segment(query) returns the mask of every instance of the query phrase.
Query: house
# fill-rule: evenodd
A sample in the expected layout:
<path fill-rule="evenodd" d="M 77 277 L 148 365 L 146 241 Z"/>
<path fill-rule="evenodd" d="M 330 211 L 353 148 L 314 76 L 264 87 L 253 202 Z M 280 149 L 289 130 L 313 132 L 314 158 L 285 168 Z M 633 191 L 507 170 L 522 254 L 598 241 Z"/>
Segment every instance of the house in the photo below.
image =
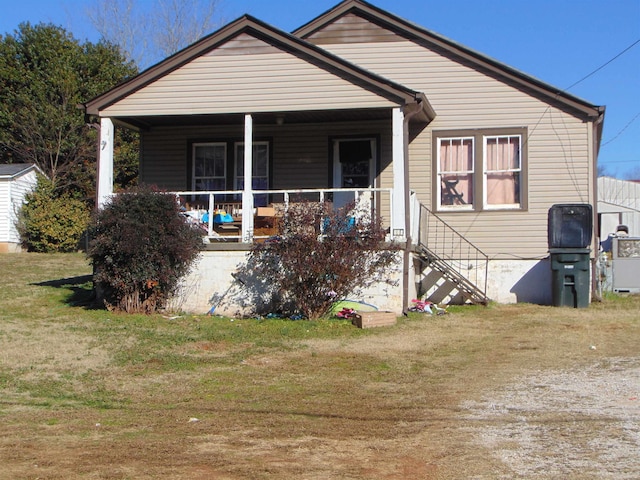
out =
<path fill-rule="evenodd" d="M 286 206 L 296 194 L 341 204 L 345 197 L 363 199 L 386 220 L 390 237 L 406 246 L 398 268 L 398 289 L 369 292 L 367 300 L 398 312 L 405 310 L 417 295 L 439 302 L 522 301 L 548 303 L 551 299 L 547 241 L 547 213 L 553 203 L 596 203 L 596 164 L 605 110 L 361 0 L 345 0 L 290 34 L 246 15 L 84 105 L 87 116 L 101 122 L 97 203 L 104 204 L 112 193 L 113 127 L 137 129 L 141 134 L 140 180 L 178 192 L 198 217 L 204 210 L 233 209 L 236 243 L 221 241 L 209 219 L 211 243 L 184 296 L 184 308 L 198 309 L 215 304 L 231 286 L 230 276 L 258 232 L 253 207 L 271 204 Z M 244 182 L 244 172 L 252 172 L 252 182 Z"/>
<path fill-rule="evenodd" d="M 598 178 L 597 182 L 598 190 L 598 211 L 600 231 L 599 234 L 601 240 L 606 240 L 609 235 L 616 232 L 618 225 L 626 225 L 628 229 L 628 234 L 633 237 L 640 237 L 640 182 L 627 181 L 605 176 Z"/>
<path fill-rule="evenodd" d="M 39 168 L 33 164 L 17 163 L 15 164 L 0 164 L 0 253 L 13 252 L 17 252 L 21 251 L 21 239 L 17 228 L 18 216 L 19 211 L 23 204 L 26 194 L 32 191 L 35 187 L 37 183 L 37 175 L 41 172 Z"/>

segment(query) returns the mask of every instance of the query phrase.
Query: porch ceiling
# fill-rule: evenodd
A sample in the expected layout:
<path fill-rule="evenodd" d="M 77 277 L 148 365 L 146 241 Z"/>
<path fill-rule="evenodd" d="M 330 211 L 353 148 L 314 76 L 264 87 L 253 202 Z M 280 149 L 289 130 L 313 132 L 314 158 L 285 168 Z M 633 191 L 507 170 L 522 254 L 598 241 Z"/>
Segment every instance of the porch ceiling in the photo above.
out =
<path fill-rule="evenodd" d="M 339 122 L 378 120 L 391 120 L 391 108 L 373 108 L 371 109 L 331 110 L 303 111 L 258 113 L 252 114 L 254 124 L 267 124 L 277 125 L 280 118 L 284 125 L 289 124 Z M 162 126 L 218 125 L 226 125 L 233 124 L 242 125 L 244 121 L 244 114 L 218 114 L 214 115 L 157 116 L 117 117 L 112 119 L 122 125 L 141 130 Z"/>

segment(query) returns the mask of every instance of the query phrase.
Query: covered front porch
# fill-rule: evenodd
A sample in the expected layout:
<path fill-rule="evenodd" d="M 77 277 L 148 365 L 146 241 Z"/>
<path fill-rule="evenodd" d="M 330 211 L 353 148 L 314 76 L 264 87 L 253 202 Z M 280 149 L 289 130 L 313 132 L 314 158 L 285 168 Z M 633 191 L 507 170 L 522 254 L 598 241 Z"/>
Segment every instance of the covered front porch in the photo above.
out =
<path fill-rule="evenodd" d="M 304 121 L 300 120 L 300 114 L 273 112 L 260 114 L 210 115 L 196 119 L 186 116 L 171 119 L 155 117 L 108 117 L 100 119 L 100 151 L 98 169 L 98 206 L 104 205 L 113 193 L 113 129 L 141 124 L 140 181 L 175 193 L 190 218 L 202 221 L 209 237 L 234 237 L 242 243 L 270 234 L 264 230 L 266 218 L 280 215 L 294 201 L 330 202 L 337 208 L 351 202 L 383 218 L 391 239 L 406 240 L 409 232 L 408 135 L 410 120 L 425 125 L 423 116 L 405 114 L 406 108 L 395 107 L 373 111 L 306 112 Z M 251 181 L 245 181 L 244 172 L 252 172 Z M 226 214 L 222 223 L 218 213 Z"/>

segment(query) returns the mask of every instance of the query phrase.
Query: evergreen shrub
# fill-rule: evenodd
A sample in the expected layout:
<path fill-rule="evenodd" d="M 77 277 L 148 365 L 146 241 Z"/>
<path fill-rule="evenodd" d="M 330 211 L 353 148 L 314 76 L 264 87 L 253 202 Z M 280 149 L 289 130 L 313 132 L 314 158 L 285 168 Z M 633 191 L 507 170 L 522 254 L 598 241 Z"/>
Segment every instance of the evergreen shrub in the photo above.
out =
<path fill-rule="evenodd" d="M 40 176 L 36 188 L 30 193 L 25 196 L 25 205 L 20 209 L 18 227 L 23 245 L 30 251 L 43 253 L 62 252 L 70 252 L 78 250 L 80 239 L 85 232 L 90 220 L 90 215 L 88 207 L 82 200 L 67 193 L 57 194 L 51 182 L 45 176 Z"/>

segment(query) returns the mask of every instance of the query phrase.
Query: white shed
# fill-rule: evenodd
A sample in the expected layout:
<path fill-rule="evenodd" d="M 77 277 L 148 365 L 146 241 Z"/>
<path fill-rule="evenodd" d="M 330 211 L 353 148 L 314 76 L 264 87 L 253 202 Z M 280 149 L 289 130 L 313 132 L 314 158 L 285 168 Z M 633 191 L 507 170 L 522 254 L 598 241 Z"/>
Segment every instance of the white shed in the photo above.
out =
<path fill-rule="evenodd" d="M 24 202 L 26 194 L 33 190 L 37 183 L 37 174 L 42 172 L 37 166 L 32 164 L 19 163 L 17 164 L 0 164 L 0 252 L 17 252 L 21 250 L 21 240 L 17 227 L 18 213 Z"/>

